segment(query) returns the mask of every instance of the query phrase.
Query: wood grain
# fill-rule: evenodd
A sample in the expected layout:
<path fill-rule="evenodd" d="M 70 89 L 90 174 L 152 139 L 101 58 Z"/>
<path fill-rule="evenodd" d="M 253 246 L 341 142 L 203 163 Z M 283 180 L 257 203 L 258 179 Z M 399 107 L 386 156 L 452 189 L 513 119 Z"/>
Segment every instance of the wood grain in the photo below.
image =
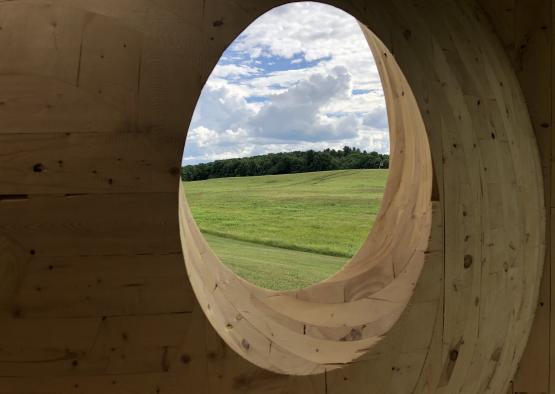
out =
<path fill-rule="evenodd" d="M 184 203 L 178 204 L 178 172 L 186 129 L 203 85 L 224 50 L 250 22 L 284 0 L 224 0 L 202 1 L 146 0 L 21 0 L 0 2 L 0 118 L 0 393 L 176 393 L 215 394 L 504 393 L 553 393 L 552 267 L 539 285 L 545 249 L 551 262 L 551 211 L 545 205 L 552 206 L 553 24 L 555 12 L 550 0 L 433 0 L 427 1 L 329 0 L 359 19 L 375 55 L 386 91 L 394 162 L 381 216 L 363 249 L 337 277 L 297 293 L 276 294 L 247 285 L 221 266 L 204 241 Z M 518 376 L 513 375 L 524 353 Z"/>

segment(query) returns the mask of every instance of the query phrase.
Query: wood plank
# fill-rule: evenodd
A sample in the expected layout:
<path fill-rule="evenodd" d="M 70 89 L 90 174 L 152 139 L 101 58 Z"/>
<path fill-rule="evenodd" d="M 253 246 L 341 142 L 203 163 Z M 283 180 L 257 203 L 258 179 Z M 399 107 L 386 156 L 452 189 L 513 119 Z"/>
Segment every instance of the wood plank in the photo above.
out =
<path fill-rule="evenodd" d="M 16 74 L 39 75 L 54 78 L 67 83 L 75 83 L 78 75 L 82 30 L 88 15 L 84 10 L 72 7 L 62 7 L 52 4 L 35 4 L 16 2 L 2 3 L 2 11 L 0 15 L 0 46 L 4 52 L 11 55 L 0 57 L 0 74 Z"/>
<path fill-rule="evenodd" d="M 179 254 L 181 250 L 177 217 L 177 193 L 146 193 L 140 194 L 105 195 L 49 196 L 33 197 L 21 200 L 0 200 L 0 235 L 5 234 L 15 243 L 19 245 L 30 254 L 38 256 L 77 256 L 140 255 Z"/>
<path fill-rule="evenodd" d="M 86 353 L 93 345 L 101 322 L 101 318 L 65 319 L 44 319 L 40 321 L 17 318 L 1 318 L 0 333 L 2 340 L 2 346 L 0 350 L 0 368 L 2 376 L 9 376 L 19 365 L 24 367 L 26 363 L 31 364 L 27 370 L 32 369 L 39 373 L 41 366 L 50 365 L 71 367 L 71 363 L 81 355 Z M 50 373 L 45 370 L 42 374 Z"/>
<path fill-rule="evenodd" d="M 495 32 L 503 44 L 507 52 L 513 51 L 515 47 L 515 9 L 517 0 L 479 0 L 480 5 L 483 7 L 492 23 L 495 28 Z"/>
<path fill-rule="evenodd" d="M 180 253 L 165 255 L 106 256 L 49 257 L 31 256 L 23 279 L 18 288 L 12 303 L 19 313 L 27 318 L 56 317 L 102 317 L 118 315 L 150 314 L 190 312 L 197 301 L 189 285 L 183 263 L 183 257 Z"/>
<path fill-rule="evenodd" d="M 124 131 L 129 128 L 126 114 L 102 99 L 72 84 L 54 79 L 30 75 L 0 75 L 0 134 L 28 133 L 69 132 L 107 132 Z"/>
<path fill-rule="evenodd" d="M 554 322 L 555 318 L 555 253 L 553 253 L 553 237 L 554 229 L 552 223 L 551 224 L 548 241 L 550 246 L 549 264 L 550 268 L 550 353 L 549 394 L 555 394 L 555 326 Z M 548 31 L 550 31 L 551 47 L 551 82 L 550 86 L 551 92 L 551 113 L 550 118 L 552 131 L 554 130 L 555 118 L 555 5 L 551 2 L 551 22 L 548 27 Z M 555 138 L 552 137 L 552 161 L 555 156 Z M 555 183 L 553 177 L 555 173 L 552 168 L 550 182 Z M 553 213 L 552 205 L 548 211 L 551 217 Z M 553 195 L 553 188 L 551 192 Z"/>
<path fill-rule="evenodd" d="M 0 235 L 0 282 L 2 285 L 0 292 L 0 317 L 11 313 L 11 309 L 15 303 L 14 299 L 24 279 L 27 264 L 30 258 L 29 252 L 16 243 L 11 238 Z"/>
<path fill-rule="evenodd" d="M 51 193 L 64 194 L 86 193 L 157 192 L 174 192 L 177 196 L 182 151 L 185 140 L 178 137 L 165 137 L 150 131 L 150 133 L 72 133 L 0 134 L 0 144 L 2 151 L 0 158 L 0 195 L 23 194 L 47 194 Z"/>
<path fill-rule="evenodd" d="M 513 63 L 520 83 L 525 95 L 538 144 L 543 173 L 546 205 L 553 205 L 552 158 L 552 129 L 544 127 L 547 119 L 551 117 L 551 67 L 544 66 L 551 63 L 551 40 L 546 29 L 551 23 L 551 0 L 536 0 L 532 1 L 516 0 L 515 5 L 514 33 L 515 45 L 511 52 Z M 514 392 L 540 393 L 549 391 L 550 339 L 550 317 L 551 302 L 550 291 L 551 286 L 550 245 L 546 250 L 546 263 L 541 284 L 537 312 L 526 350 L 521 361 L 513 383 Z M 548 223 L 547 238 L 552 224 Z"/>
<path fill-rule="evenodd" d="M 108 359 L 105 373 L 114 374 L 165 372 L 169 371 L 173 365 L 179 362 L 179 351 L 183 340 L 183 336 L 188 330 L 191 317 L 191 313 L 174 313 L 170 314 L 146 316 L 128 316 L 107 318 L 102 320 L 95 342 L 85 360 Z"/>
<path fill-rule="evenodd" d="M 196 102 L 198 95 L 190 95 L 191 90 L 200 93 L 204 80 L 197 77 L 201 69 L 200 55 L 204 48 L 198 45 L 202 37 L 198 4 L 180 8 L 188 10 L 188 14 L 179 16 L 163 6 L 154 6 L 146 0 L 131 3 L 108 1 L 60 1 L 55 4 L 38 4 L 34 2 L 3 2 L 0 18 L 0 46 L 11 55 L 0 58 L 0 73 L 7 75 L 30 75 L 51 78 L 79 87 L 100 100 L 116 108 L 124 115 L 125 127 L 134 131 L 156 129 L 185 131 Z M 38 123 L 19 119 L 21 129 L 26 129 Z M 45 100 L 35 97 L 35 106 Z M 95 120 L 102 124 L 102 117 Z M 197 56 L 189 55 L 194 50 Z M 189 69 L 197 72 L 182 72 Z M 174 109 L 182 107 L 182 112 Z"/>
<path fill-rule="evenodd" d="M 512 61 L 526 98 L 532 119 L 540 151 L 545 187 L 545 199 L 549 207 L 552 196 L 552 128 L 546 126 L 545 117 L 551 118 L 552 67 L 545 67 L 545 64 L 552 64 L 551 53 L 552 40 L 550 35 L 552 22 L 551 1 L 538 0 L 533 1 L 511 0 L 503 2 L 485 0 L 481 2 L 487 10 L 508 54 Z M 540 289 L 540 299 L 538 303 L 538 309 L 528 345 L 515 378 L 514 385 L 514 392 L 548 392 L 549 376 L 548 370 L 550 362 L 546 340 L 549 344 L 550 329 L 549 312 L 551 307 L 550 290 L 551 285 L 550 246 L 546 251 L 546 259 L 547 263 Z M 547 234 L 549 238 L 549 227 Z"/>
<path fill-rule="evenodd" d="M 170 380 L 167 373 L 160 373 L 146 374 L 115 375 L 106 375 L 72 376 L 69 378 L 66 376 L 36 376 L 31 379 L 28 377 L 0 377 L 0 393 L 5 394 L 73 394 L 77 392 L 80 394 L 118 393 L 149 394 L 156 393 L 157 390 L 165 390 L 163 392 L 178 392 L 183 389 L 181 385 L 176 386 L 174 380 Z"/>
<path fill-rule="evenodd" d="M 190 320 L 190 313 L 176 313 L 146 316 L 129 316 L 102 318 L 64 319 L 1 319 L 0 334 L 4 340 L 0 353 L 1 376 L 75 376 L 97 374 L 118 374 L 166 372 L 177 362 L 183 335 L 187 330 Z"/>
<path fill-rule="evenodd" d="M 547 393 L 549 389 L 550 362 L 549 351 L 550 326 L 550 285 L 551 277 L 550 273 L 549 260 L 547 261 L 540 289 L 540 297 L 538 301 L 538 308 L 532 328 L 527 347 L 520 363 L 519 368 L 513 380 L 513 385 L 515 393 Z M 545 251 L 549 253 L 549 249 Z"/>
<path fill-rule="evenodd" d="M 0 74 L 15 74 L 36 75 L 53 78 L 78 87 L 91 94 L 95 99 L 109 103 L 120 111 L 135 128 L 137 116 L 137 107 L 142 53 L 141 34 L 138 30 L 121 23 L 115 18 L 72 7 L 16 3 L 18 4 L 4 6 L 0 22 L 1 27 L 0 43 L 12 56 L 4 56 L 0 64 Z M 55 108 L 56 101 L 50 100 L 51 108 L 39 108 L 42 115 Z M 49 93 L 42 87 L 44 94 Z"/>
<path fill-rule="evenodd" d="M 140 78 L 142 55 L 142 36 L 140 32 L 127 25 L 118 23 L 118 19 L 96 14 L 89 19 L 84 27 L 81 48 L 79 72 L 77 86 L 111 103 L 122 112 L 126 114 L 134 125 L 136 121 L 137 105 L 140 86 Z"/>

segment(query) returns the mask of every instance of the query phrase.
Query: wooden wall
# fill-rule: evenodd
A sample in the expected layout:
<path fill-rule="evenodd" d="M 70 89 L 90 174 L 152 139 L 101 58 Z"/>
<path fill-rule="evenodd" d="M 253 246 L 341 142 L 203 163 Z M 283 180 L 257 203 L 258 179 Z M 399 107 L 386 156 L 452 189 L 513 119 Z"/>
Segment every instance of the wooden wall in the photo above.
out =
<path fill-rule="evenodd" d="M 229 42 L 257 14 L 282 1 L 234 0 L 12 0 L 0 4 L 0 394 L 59 393 L 175 393 L 328 394 L 363 393 L 386 372 L 398 381 L 391 386 L 397 394 L 408 392 L 402 382 L 417 378 L 409 355 L 394 371 L 389 364 L 368 374 L 355 364 L 346 374 L 320 375 L 304 378 L 278 375 L 256 368 L 228 348 L 210 326 L 196 302 L 183 265 L 177 217 L 178 168 L 187 125 L 202 85 L 225 42 Z M 553 29 L 555 10 L 551 0 L 480 0 L 505 48 L 524 91 L 540 147 L 549 219 L 555 202 L 552 179 L 554 90 Z M 551 332 L 555 332 L 555 296 L 550 289 L 555 277 L 548 240 L 547 260 L 536 319 L 529 344 L 511 388 L 513 393 L 555 393 L 555 344 L 551 344 Z M 338 0 L 334 3 L 356 8 L 362 2 Z M 432 392 L 420 384 L 418 392 Z"/>
<path fill-rule="evenodd" d="M 178 172 L 188 119 L 186 115 L 195 105 L 185 92 L 199 90 L 202 82 L 196 78 L 175 78 L 179 70 L 198 68 L 198 59 L 184 56 L 195 30 L 183 27 L 198 19 L 196 15 L 180 21 L 163 7 L 151 7 L 144 1 L 57 1 L 51 2 L 17 1 L 0 5 L 0 219 L 0 393 L 61 393 L 156 392 L 161 377 L 181 355 L 180 350 L 189 327 L 195 302 L 184 270 L 176 218 Z"/>
<path fill-rule="evenodd" d="M 482 4 L 491 19 L 492 23 L 510 58 L 525 95 L 540 151 L 544 175 L 545 197 L 549 220 L 547 224 L 549 235 L 555 217 L 551 211 L 555 205 L 554 182 L 554 164 L 555 140 L 552 136 L 554 119 L 555 93 L 553 78 L 555 67 L 555 44 L 553 28 L 555 19 L 555 8 L 552 0 L 481 0 Z M 555 393 L 555 344 L 550 340 L 555 331 L 555 308 L 551 307 L 555 300 L 555 292 L 550 291 L 555 280 L 555 261 L 551 254 L 551 242 L 548 242 L 545 265 L 536 318 L 526 351 L 514 380 L 512 393 Z"/>

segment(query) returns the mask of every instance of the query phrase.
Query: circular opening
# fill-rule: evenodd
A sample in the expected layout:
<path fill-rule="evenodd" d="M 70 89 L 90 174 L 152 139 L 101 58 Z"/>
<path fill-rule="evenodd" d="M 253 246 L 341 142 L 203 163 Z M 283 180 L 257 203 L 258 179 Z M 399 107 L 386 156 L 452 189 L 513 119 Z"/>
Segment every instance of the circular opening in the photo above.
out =
<path fill-rule="evenodd" d="M 182 172 L 188 202 L 197 224 L 215 254 L 239 276 L 260 287 L 280 291 L 304 288 L 327 279 L 339 271 L 357 252 L 366 239 L 380 209 L 389 167 L 389 140 L 386 107 L 381 82 L 372 53 L 357 20 L 342 10 L 324 4 L 305 2 L 278 7 L 257 19 L 225 51 L 204 87 L 195 111 L 188 135 Z"/>
<path fill-rule="evenodd" d="M 371 232 L 359 250 L 343 269 L 328 279 L 300 290 L 281 292 L 260 288 L 240 278 L 220 261 L 201 233 L 191 213 L 182 186 L 180 197 L 180 225 L 184 256 L 191 283 L 203 310 L 214 327 L 230 347 L 250 361 L 274 372 L 303 375 L 322 372 L 350 363 L 364 355 L 393 327 L 410 299 L 423 265 L 431 227 L 431 198 L 433 177 L 429 146 L 422 118 L 412 91 L 395 60 L 384 44 L 366 28 L 361 27 L 376 60 L 386 99 L 391 141 L 391 166 L 382 204 Z"/>

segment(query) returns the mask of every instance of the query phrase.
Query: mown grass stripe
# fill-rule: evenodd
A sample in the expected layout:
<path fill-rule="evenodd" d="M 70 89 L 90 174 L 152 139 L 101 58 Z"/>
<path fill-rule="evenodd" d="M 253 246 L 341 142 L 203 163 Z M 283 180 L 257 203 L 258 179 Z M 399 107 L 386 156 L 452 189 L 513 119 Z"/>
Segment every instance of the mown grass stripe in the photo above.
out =
<path fill-rule="evenodd" d="M 343 170 L 335 171 L 240 178 L 224 178 L 184 183 L 185 191 L 194 217 L 198 225 L 222 260 L 234 268 L 238 274 L 259 285 L 280 290 L 307 286 L 324 279 L 338 270 L 351 257 L 356 253 L 366 238 L 379 210 L 387 177 L 388 170 Z M 271 263 L 260 257 L 270 255 Z M 311 263 L 306 265 L 302 261 L 306 258 Z M 273 277 L 268 282 L 263 276 Z M 286 263 L 276 263 L 278 258 Z M 299 268 L 307 270 L 305 275 Z M 331 257 L 333 264 L 328 263 Z"/>

